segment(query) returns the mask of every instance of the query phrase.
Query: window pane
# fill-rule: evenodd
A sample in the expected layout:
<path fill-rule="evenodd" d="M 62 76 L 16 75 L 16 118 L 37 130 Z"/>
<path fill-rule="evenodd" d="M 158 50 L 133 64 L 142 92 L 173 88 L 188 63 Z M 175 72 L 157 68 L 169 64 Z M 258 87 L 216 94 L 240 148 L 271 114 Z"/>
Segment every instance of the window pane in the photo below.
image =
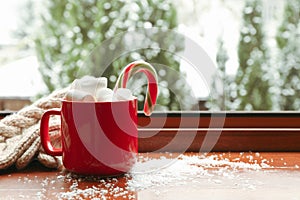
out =
<path fill-rule="evenodd" d="M 273 111 L 286 110 L 300 110 L 299 72 L 300 64 L 299 56 L 300 16 L 300 3 L 296 0 L 283 1 L 279 0 L 255 0 L 237 1 L 233 0 L 193 1 L 178 0 L 174 1 L 150 0 L 143 3 L 139 1 L 100 1 L 86 0 L 78 2 L 70 1 L 41 1 L 29 0 L 24 1 L 10 0 L 2 3 L 0 10 L 1 17 L 0 58 L 0 99 L 23 99 L 27 101 L 68 85 L 83 72 L 96 76 L 106 76 L 109 80 L 109 87 L 113 87 L 117 76 L 125 65 L 134 60 L 144 59 L 154 65 L 158 73 L 160 94 L 156 111 L 179 110 L 269 110 Z M 140 101 L 139 108 L 142 110 L 146 87 L 146 80 L 144 76 L 135 76 L 129 85 Z M 114 59 L 106 70 L 102 69 L 105 59 L 125 46 L 138 45 L 138 41 L 148 48 L 132 49 Z M 170 31 L 163 36 L 151 31 L 140 32 L 142 39 L 134 35 L 133 44 L 126 34 L 118 38 L 117 35 L 126 32 L 131 35 L 139 30 L 154 30 L 153 27 Z M 94 51 L 106 41 L 112 42 L 104 51 Z M 94 61 L 95 67 L 85 71 L 89 58 Z M 0 109 L 13 109 L 1 103 Z M 92 50 L 97 53 L 96 61 L 91 55 Z"/>

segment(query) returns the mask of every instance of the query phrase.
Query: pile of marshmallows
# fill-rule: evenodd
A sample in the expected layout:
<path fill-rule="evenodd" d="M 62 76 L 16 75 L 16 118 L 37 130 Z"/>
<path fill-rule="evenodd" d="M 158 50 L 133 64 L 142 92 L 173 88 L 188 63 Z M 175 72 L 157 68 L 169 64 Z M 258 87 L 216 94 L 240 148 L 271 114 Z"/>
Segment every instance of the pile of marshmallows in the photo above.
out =
<path fill-rule="evenodd" d="M 129 89 L 123 88 L 118 88 L 114 91 L 109 88 L 107 88 L 107 78 L 105 77 L 98 77 L 98 78 L 91 76 L 85 76 L 80 79 L 78 79 L 74 80 L 72 84 L 65 97 L 65 100 L 72 101 L 96 102 L 108 102 L 117 101 L 130 100 L 134 99 L 134 97 Z"/>

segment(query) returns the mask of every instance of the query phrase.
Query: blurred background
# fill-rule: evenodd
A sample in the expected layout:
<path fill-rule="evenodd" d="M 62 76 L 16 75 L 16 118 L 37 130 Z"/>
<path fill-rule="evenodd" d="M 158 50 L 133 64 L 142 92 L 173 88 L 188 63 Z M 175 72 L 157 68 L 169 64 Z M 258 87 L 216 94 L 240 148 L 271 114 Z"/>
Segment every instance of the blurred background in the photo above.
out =
<path fill-rule="evenodd" d="M 107 76 L 109 83 L 109 87 L 113 87 L 121 69 L 131 61 L 142 59 L 154 64 L 158 72 L 160 93 L 156 110 L 245 110 L 249 111 L 260 110 L 276 111 L 283 110 L 298 111 L 300 107 L 300 0 L 247 0 L 243 1 L 229 0 L 193 0 L 189 1 L 179 0 L 172 1 L 158 0 L 79 0 L 53 0 L 49 1 L 27 0 L 21 1 L 12 0 L 3 2 L 0 11 L 0 110 L 17 110 L 56 89 L 65 87 L 82 73 Z M 100 70 L 108 53 L 128 45 L 125 41 L 114 39 L 116 35 L 125 31 L 135 31 L 154 27 L 164 30 L 173 30 L 189 37 L 203 48 L 216 66 L 212 73 L 211 82 L 207 83 L 203 76 L 198 76 L 194 68 L 177 55 L 184 51 L 183 39 L 178 35 L 166 35 L 160 36 L 153 33 L 144 33 L 147 37 L 143 40 L 149 48 L 132 51 L 114 60 L 106 70 Z M 145 77 L 138 75 L 132 82 L 132 86 L 142 108 L 146 87 Z M 110 52 L 94 48 L 111 39 Z M 92 66 L 86 67 L 87 59 L 92 62 Z M 162 46 L 168 46 L 166 50 L 159 49 Z"/>

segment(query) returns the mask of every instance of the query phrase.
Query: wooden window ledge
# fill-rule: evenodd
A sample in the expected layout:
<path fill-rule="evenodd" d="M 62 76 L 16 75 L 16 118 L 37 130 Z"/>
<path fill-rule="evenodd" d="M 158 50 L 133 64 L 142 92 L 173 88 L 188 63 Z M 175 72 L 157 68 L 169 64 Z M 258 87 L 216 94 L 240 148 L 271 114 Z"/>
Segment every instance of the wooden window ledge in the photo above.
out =
<path fill-rule="evenodd" d="M 203 171 L 205 164 L 194 167 L 195 172 L 199 169 L 203 173 L 190 173 L 189 179 L 180 179 L 187 174 L 178 174 L 178 169 L 174 172 L 175 180 L 169 178 L 171 174 L 164 175 L 161 171 L 155 173 L 162 173 L 155 176 L 157 180 L 152 180 L 151 184 L 157 184 L 157 187 L 146 185 L 142 185 L 135 189 L 129 188 L 128 185 L 134 178 L 127 176 L 122 176 L 115 178 L 102 178 L 73 176 L 68 172 L 62 169 L 58 170 L 50 170 L 41 166 L 39 163 L 32 163 L 29 167 L 22 171 L 17 171 L 11 168 L 1 172 L 0 179 L 0 193 L 1 199 L 81 199 L 168 199 L 200 199 L 198 198 L 210 199 L 300 199 L 299 189 L 300 185 L 300 153 L 293 152 L 281 152 L 243 153 L 237 152 L 217 153 L 208 153 L 206 157 L 214 156 L 218 159 L 234 163 L 241 163 L 253 165 L 260 164 L 261 168 L 242 169 L 224 165 L 209 167 Z M 171 156 L 167 153 L 140 153 L 140 155 L 152 159 Z M 199 155 L 199 153 L 185 153 L 184 155 L 188 157 Z M 152 176 L 150 172 L 143 174 L 148 178 Z M 137 178 L 143 184 L 150 182 Z"/>

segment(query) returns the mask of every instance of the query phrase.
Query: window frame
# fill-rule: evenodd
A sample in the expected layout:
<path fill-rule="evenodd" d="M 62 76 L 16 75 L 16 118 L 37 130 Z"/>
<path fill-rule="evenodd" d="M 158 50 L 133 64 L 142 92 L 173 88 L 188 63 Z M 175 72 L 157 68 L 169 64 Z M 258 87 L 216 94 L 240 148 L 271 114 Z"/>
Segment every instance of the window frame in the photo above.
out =
<path fill-rule="evenodd" d="M 219 131 L 220 136 L 211 151 L 225 152 L 232 151 L 230 152 L 262 151 L 266 152 L 295 151 L 300 151 L 300 112 L 292 111 L 272 112 L 274 111 L 253 111 L 249 112 L 243 111 L 219 112 L 199 111 L 194 112 L 169 112 L 165 113 L 155 112 L 150 117 L 146 117 L 143 113 L 138 112 L 139 138 L 139 152 L 148 152 L 157 151 L 171 141 L 175 136 L 179 136 L 183 140 L 190 140 L 191 137 L 194 137 L 193 141 L 186 151 L 195 152 L 199 152 L 205 138 L 206 134 L 212 135 Z M 180 143 L 175 144 L 167 150 L 171 151 L 181 151 L 180 147 Z M 161 120 L 165 120 L 164 127 L 157 127 L 157 124 L 161 124 Z M 198 120 L 198 127 L 189 127 L 190 124 L 196 125 Z M 180 123 L 181 130 L 177 127 Z M 151 134 L 151 138 L 146 136 Z"/>
<path fill-rule="evenodd" d="M 179 136 L 181 140 L 193 139 L 190 145 L 185 151 L 190 152 L 199 152 L 206 134 L 215 134 L 215 130 L 220 131 L 220 136 L 211 151 L 216 152 L 246 152 L 250 151 L 255 152 L 296 152 L 300 151 L 300 112 L 294 111 L 284 111 L 280 112 L 266 111 L 255 111 L 249 112 L 243 111 L 221 112 L 197 111 L 185 111 L 179 112 L 170 111 L 166 112 L 154 112 L 150 117 L 146 116 L 141 112 L 138 113 L 139 152 L 159 152 L 161 148 L 170 142 L 175 136 Z M 171 152 L 181 152 L 180 144 L 176 143 L 167 150 Z M 0 119 L 13 113 L 12 111 L 0 111 Z M 210 123 L 215 120 L 218 123 Z"/>

